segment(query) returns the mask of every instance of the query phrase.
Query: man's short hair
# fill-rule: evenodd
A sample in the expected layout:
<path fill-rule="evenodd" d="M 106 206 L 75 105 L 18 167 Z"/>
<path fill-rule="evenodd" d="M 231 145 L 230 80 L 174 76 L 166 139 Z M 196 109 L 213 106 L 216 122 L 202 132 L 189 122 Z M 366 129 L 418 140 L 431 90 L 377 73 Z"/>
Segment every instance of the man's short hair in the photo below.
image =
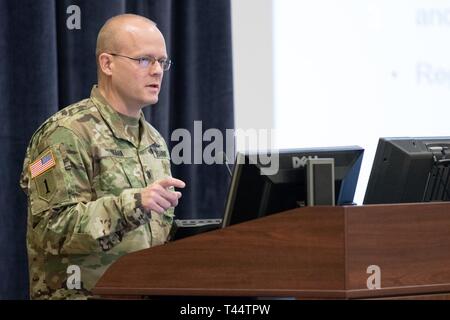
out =
<path fill-rule="evenodd" d="M 120 15 L 114 16 L 108 19 L 102 27 L 99 32 L 97 37 L 96 48 L 96 52 L 95 52 L 97 68 L 99 73 L 99 62 L 98 60 L 100 53 L 111 52 L 119 50 L 118 45 L 116 41 L 117 31 L 115 24 L 121 20 L 128 19 L 134 19 L 144 21 L 149 23 L 156 27 L 157 25 L 155 22 L 143 16 L 138 15 L 134 14 L 122 14 Z"/>

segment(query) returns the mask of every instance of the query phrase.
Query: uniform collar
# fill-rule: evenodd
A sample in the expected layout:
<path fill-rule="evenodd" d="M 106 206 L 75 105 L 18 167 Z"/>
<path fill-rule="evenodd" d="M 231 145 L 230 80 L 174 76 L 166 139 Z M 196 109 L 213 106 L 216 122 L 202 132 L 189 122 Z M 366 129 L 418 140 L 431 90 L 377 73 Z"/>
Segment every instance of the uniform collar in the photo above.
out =
<path fill-rule="evenodd" d="M 102 95 L 99 90 L 97 85 L 94 85 L 91 92 L 91 99 L 112 132 L 115 137 L 119 139 L 125 140 L 129 142 L 135 147 L 141 150 L 146 148 L 151 145 L 155 142 L 154 138 L 151 133 L 148 125 L 146 122 L 143 112 L 141 110 L 139 121 L 141 129 L 142 127 L 139 146 L 134 143 L 128 136 L 126 133 L 124 124 L 118 113 L 106 100 Z"/>

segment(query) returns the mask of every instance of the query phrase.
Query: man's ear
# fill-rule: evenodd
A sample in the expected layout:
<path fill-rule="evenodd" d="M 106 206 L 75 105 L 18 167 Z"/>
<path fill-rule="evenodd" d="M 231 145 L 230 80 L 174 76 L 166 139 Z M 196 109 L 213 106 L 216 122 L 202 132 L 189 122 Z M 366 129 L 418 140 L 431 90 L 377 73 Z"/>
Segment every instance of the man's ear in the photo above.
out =
<path fill-rule="evenodd" d="M 112 61 L 112 56 L 106 53 L 103 53 L 99 55 L 98 60 L 101 71 L 105 74 L 109 76 L 113 75 L 112 74 L 112 67 L 111 69 Z"/>

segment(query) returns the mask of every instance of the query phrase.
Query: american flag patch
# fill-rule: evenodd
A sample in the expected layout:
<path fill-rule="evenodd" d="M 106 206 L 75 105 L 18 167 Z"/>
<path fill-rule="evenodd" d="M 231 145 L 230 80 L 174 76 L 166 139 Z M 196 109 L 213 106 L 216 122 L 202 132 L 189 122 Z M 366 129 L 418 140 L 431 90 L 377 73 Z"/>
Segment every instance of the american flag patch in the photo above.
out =
<path fill-rule="evenodd" d="M 51 168 L 56 165 L 55 160 L 51 151 L 50 151 L 44 155 L 29 166 L 31 174 L 31 178 L 34 178 L 45 172 Z"/>

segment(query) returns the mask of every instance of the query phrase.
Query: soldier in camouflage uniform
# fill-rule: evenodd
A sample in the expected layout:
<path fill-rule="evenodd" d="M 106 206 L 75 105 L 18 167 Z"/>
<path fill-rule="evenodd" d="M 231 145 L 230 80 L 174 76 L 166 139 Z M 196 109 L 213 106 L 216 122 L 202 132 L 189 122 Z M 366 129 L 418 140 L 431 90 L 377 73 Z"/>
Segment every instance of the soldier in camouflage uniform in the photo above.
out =
<path fill-rule="evenodd" d="M 89 98 L 62 109 L 45 122 L 34 134 L 27 150 L 20 184 L 28 196 L 27 246 L 29 262 L 30 296 L 34 299 L 85 299 L 89 297 L 95 284 L 111 263 L 124 254 L 162 244 L 166 242 L 174 215 L 174 208 L 182 194 L 173 188 L 183 188 L 185 183 L 171 177 L 169 153 L 165 142 L 157 130 L 146 121 L 141 110 L 145 105 L 156 104 L 164 70 L 169 67 L 164 39 L 154 23 L 145 18 L 133 15 L 122 15 L 110 19 L 100 31 L 97 42 L 97 56 L 99 85 L 94 87 Z M 80 271 L 80 282 L 68 286 L 69 266 L 77 266 Z"/>

